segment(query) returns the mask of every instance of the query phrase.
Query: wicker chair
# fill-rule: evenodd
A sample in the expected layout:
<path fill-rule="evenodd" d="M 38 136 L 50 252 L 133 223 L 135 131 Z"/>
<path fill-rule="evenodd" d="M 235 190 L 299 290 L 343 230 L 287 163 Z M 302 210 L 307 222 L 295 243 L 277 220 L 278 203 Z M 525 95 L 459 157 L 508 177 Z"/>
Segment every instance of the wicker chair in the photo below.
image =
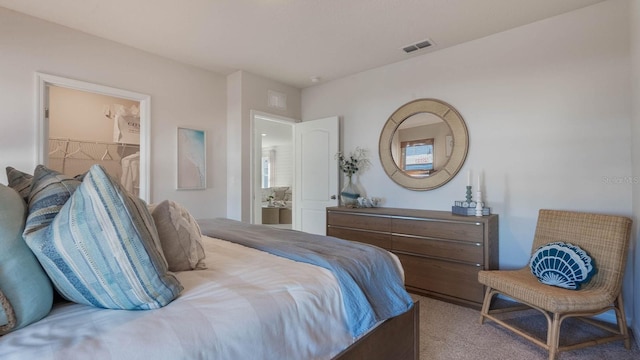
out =
<path fill-rule="evenodd" d="M 621 289 L 630 236 L 632 220 L 625 217 L 554 210 L 540 210 L 533 245 L 533 251 L 548 243 L 560 241 L 578 245 L 590 255 L 594 261 L 597 272 L 589 281 L 581 286 L 579 290 L 569 290 L 540 283 L 527 266 L 518 270 L 479 271 L 479 282 L 487 286 L 480 319 L 481 324 L 485 319 L 490 319 L 521 336 L 549 351 L 549 360 L 555 360 L 560 352 L 622 339 L 626 348 L 630 349 L 631 344 L 626 322 Z M 508 311 L 527 310 L 532 308 L 542 312 L 546 318 L 548 326 L 546 343 L 509 324 L 495 316 L 499 313 Z M 570 317 L 575 317 L 610 332 L 610 336 L 575 344 L 559 346 L 560 328 L 563 320 Z M 524 305 L 506 309 L 491 309 L 491 302 L 495 294 L 502 294 Z M 617 329 L 588 318 L 609 310 L 614 310 L 617 321 Z"/>

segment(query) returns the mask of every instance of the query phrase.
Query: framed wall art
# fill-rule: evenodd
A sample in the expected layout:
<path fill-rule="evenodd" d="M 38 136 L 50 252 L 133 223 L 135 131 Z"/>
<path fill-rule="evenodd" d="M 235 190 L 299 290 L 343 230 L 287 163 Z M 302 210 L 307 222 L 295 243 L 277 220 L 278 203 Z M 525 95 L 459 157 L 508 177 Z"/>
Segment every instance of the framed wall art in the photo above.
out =
<path fill-rule="evenodd" d="M 177 189 L 181 190 L 200 189 L 206 189 L 206 134 L 204 130 L 201 130 L 178 127 L 177 132 Z"/>

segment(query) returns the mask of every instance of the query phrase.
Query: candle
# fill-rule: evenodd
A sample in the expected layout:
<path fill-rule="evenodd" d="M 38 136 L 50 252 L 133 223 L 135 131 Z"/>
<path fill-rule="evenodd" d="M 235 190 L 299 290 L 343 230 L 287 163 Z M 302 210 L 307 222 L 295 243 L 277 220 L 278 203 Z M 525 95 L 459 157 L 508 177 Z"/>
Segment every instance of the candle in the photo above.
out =
<path fill-rule="evenodd" d="M 467 186 L 471 186 L 471 172 L 472 171 L 468 170 L 467 182 Z"/>
<path fill-rule="evenodd" d="M 481 189 L 481 177 L 482 176 L 478 175 L 477 180 L 477 190 L 480 191 Z"/>

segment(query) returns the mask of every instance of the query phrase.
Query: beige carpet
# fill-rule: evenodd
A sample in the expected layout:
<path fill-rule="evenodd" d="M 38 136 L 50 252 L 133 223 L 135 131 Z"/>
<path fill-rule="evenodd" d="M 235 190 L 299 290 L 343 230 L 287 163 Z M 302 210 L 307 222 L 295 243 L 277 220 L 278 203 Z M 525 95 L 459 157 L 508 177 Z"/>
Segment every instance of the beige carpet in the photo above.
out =
<path fill-rule="evenodd" d="M 479 312 L 480 311 L 412 294 L 413 299 L 420 300 L 420 360 L 483 360 L 487 359 L 503 360 L 533 360 L 548 359 L 548 354 L 543 349 L 491 322 L 487 321 L 481 326 L 479 322 Z M 640 359 L 640 350 L 634 340 L 631 350 L 625 350 L 622 340 L 592 347 L 560 353 L 559 360 L 595 359 L 602 360 L 613 360 Z M 533 310 L 525 313 L 513 321 L 534 329 L 531 333 L 545 338 L 546 322 L 544 316 Z M 601 330 L 588 331 L 584 328 L 592 329 L 582 322 L 569 319 L 563 322 L 561 344 L 564 344 L 564 334 L 571 334 L 572 339 L 579 339 Z"/>

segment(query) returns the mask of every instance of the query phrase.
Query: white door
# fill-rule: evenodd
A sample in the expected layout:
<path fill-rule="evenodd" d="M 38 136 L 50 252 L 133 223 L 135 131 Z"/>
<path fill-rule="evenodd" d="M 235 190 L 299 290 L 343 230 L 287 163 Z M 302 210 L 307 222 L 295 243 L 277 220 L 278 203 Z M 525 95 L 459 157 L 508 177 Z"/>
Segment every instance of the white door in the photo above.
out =
<path fill-rule="evenodd" d="M 339 146 L 339 121 L 337 116 L 316 120 L 296 123 L 294 128 L 295 166 L 293 200 L 293 229 L 316 234 L 326 234 L 326 207 L 338 205 L 338 167 L 334 158 Z"/>

